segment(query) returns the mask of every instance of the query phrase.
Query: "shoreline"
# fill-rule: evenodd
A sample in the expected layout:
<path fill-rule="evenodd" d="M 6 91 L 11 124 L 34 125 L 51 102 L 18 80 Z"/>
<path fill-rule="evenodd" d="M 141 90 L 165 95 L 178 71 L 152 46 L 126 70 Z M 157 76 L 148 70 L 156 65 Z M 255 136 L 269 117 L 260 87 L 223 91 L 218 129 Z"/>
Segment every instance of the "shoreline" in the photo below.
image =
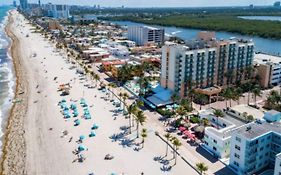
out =
<path fill-rule="evenodd" d="M 5 28 L 5 31 L 8 37 L 10 38 L 11 42 L 9 47 L 9 51 L 13 61 L 14 70 L 15 74 L 15 91 L 14 100 L 19 99 L 24 100 L 20 103 L 13 103 L 8 114 L 9 114 L 7 118 L 6 125 L 4 129 L 3 143 L 2 150 L 2 155 L 1 159 L 0 172 L 1 175 L 9 174 L 23 174 L 25 168 L 21 166 L 25 164 L 25 158 L 26 156 L 24 147 L 25 147 L 23 124 L 21 121 L 23 117 L 27 110 L 27 97 L 26 93 L 27 87 L 27 83 L 24 79 L 23 71 L 21 66 L 21 62 L 19 54 L 19 41 L 12 31 L 11 26 L 13 22 L 11 11 L 9 11 L 8 22 Z M 22 160 L 22 164 L 18 163 Z M 19 92 L 26 92 L 22 94 Z"/>

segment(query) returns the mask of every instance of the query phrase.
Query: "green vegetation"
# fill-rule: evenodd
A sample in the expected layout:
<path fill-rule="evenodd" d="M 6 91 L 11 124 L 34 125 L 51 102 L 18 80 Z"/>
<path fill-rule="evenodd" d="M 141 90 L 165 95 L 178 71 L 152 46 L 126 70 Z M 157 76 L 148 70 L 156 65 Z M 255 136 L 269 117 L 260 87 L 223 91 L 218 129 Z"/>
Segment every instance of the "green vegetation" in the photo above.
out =
<path fill-rule="evenodd" d="M 273 92 L 272 90 L 267 98 L 266 103 L 264 107 L 268 109 L 273 109 L 279 111 L 281 111 L 281 97 L 280 93 L 276 92 L 278 91 L 273 90 Z"/>
<path fill-rule="evenodd" d="M 191 117 L 190 118 L 190 122 L 193 123 L 200 123 L 200 121 L 199 117 L 193 116 Z"/>
<path fill-rule="evenodd" d="M 101 19 L 110 20 L 133 21 L 142 23 L 166 26 L 172 26 L 189 28 L 218 31 L 222 31 L 238 33 L 248 35 L 253 35 L 262 37 L 266 38 L 270 38 L 281 39 L 281 34 L 280 30 L 281 26 L 281 22 L 275 21 L 271 21 L 251 20 L 241 19 L 236 16 L 239 14 L 227 14 L 218 13 L 214 14 L 191 14 L 169 15 L 165 16 L 159 15 L 153 15 L 144 17 L 140 15 L 128 15 L 122 16 L 101 18 Z"/>
<path fill-rule="evenodd" d="M 208 170 L 208 166 L 207 166 L 203 163 L 201 162 L 196 164 L 196 168 L 197 168 L 201 175 Z"/>

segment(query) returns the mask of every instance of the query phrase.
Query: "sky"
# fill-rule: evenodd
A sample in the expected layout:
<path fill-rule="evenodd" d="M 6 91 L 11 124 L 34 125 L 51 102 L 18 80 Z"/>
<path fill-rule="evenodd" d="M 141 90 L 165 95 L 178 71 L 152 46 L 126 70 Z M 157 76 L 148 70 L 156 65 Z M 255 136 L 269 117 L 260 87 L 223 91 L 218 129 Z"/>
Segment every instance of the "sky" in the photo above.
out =
<path fill-rule="evenodd" d="M 100 6 L 105 7 L 119 7 L 123 5 L 126 7 L 202 7 L 223 6 L 246 6 L 250 4 L 259 5 L 272 5 L 276 0 L 41 0 L 41 3 L 46 3 L 50 2 L 56 4 L 65 4 L 84 5 L 88 5 L 92 6 L 96 4 L 97 5 L 99 4 Z M 11 4 L 13 0 L 0 0 L 0 5 L 7 4 Z M 38 0 L 28 0 L 28 2 L 33 3 L 38 2 Z"/>

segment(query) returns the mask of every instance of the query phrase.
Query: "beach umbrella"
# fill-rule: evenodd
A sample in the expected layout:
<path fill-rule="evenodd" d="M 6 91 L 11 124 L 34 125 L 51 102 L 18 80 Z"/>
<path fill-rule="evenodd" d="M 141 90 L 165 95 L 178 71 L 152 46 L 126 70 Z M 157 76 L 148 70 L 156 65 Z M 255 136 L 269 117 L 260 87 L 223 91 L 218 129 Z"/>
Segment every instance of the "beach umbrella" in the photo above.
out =
<path fill-rule="evenodd" d="M 84 140 L 85 138 L 84 134 L 83 136 L 82 134 L 79 138 L 79 140 Z"/>
<path fill-rule="evenodd" d="M 78 147 L 78 151 L 84 151 L 85 149 L 86 148 L 82 145 L 79 145 Z"/>
<path fill-rule="evenodd" d="M 68 114 L 64 115 L 66 117 L 63 117 L 67 119 L 70 118 L 70 115 Z"/>
<path fill-rule="evenodd" d="M 96 136 L 96 133 L 92 131 L 91 131 L 89 135 L 89 137 L 93 137 Z"/>
<path fill-rule="evenodd" d="M 73 115 L 73 117 L 77 117 L 78 116 L 78 112 L 74 112 Z"/>
<path fill-rule="evenodd" d="M 98 129 L 100 127 L 96 124 L 93 124 L 92 130 L 93 129 Z"/>
<path fill-rule="evenodd" d="M 92 130 L 97 129 L 98 129 L 99 126 L 97 124 L 93 124 L 92 128 L 90 129 L 94 129 Z"/>
<path fill-rule="evenodd" d="M 85 102 L 84 104 L 83 102 L 82 107 L 88 107 L 88 106 Z"/>
<path fill-rule="evenodd" d="M 91 117 L 88 113 L 88 115 L 85 115 L 85 119 L 91 119 Z"/>
<path fill-rule="evenodd" d="M 75 104 L 71 104 L 70 108 L 73 110 L 77 109 L 77 106 Z"/>
<path fill-rule="evenodd" d="M 79 121 L 78 119 L 74 121 L 74 126 L 76 126 L 80 125 L 80 119 Z"/>

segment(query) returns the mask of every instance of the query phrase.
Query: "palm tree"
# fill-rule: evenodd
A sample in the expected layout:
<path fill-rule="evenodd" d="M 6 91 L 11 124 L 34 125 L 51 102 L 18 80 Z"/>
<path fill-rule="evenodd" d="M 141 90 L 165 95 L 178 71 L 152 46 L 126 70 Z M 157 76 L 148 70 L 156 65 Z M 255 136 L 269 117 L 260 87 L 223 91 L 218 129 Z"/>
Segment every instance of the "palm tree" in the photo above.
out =
<path fill-rule="evenodd" d="M 243 112 L 242 115 L 242 116 L 245 120 L 246 121 L 247 120 L 247 116 L 248 116 L 247 112 Z"/>
<path fill-rule="evenodd" d="M 202 107 L 203 103 L 204 103 L 208 100 L 206 95 L 202 94 L 198 93 L 200 94 L 197 93 L 195 98 L 197 98 L 199 102 L 200 108 L 201 111 Z"/>
<path fill-rule="evenodd" d="M 147 136 L 147 129 L 143 128 L 141 133 L 142 141 L 142 149 L 144 147 L 144 143 L 145 139 Z"/>
<path fill-rule="evenodd" d="M 240 97 L 242 97 L 243 93 L 243 89 L 241 87 L 237 87 L 239 88 L 236 88 L 235 93 L 235 95 L 237 99 L 237 102 L 239 105 L 240 101 Z"/>
<path fill-rule="evenodd" d="M 126 105 L 126 101 L 129 96 L 126 92 L 122 94 L 124 95 L 122 97 L 123 101 L 123 110 L 125 110 Z"/>
<path fill-rule="evenodd" d="M 166 146 L 166 152 L 165 156 L 169 155 L 168 154 L 169 141 L 171 138 L 172 137 L 170 133 L 165 134 L 164 136 L 167 140 L 166 141 L 167 145 Z"/>
<path fill-rule="evenodd" d="M 137 106 L 134 104 L 133 104 L 129 105 L 129 107 L 127 109 L 129 116 L 129 131 L 131 135 L 132 122 L 131 119 L 132 119 L 132 115 L 136 113 L 137 109 Z"/>
<path fill-rule="evenodd" d="M 248 122 L 250 122 L 254 120 L 254 119 L 253 115 L 248 115 L 247 118 Z"/>
<path fill-rule="evenodd" d="M 202 174 L 208 170 L 208 166 L 207 166 L 202 162 L 198 163 L 197 162 L 196 166 L 199 171 L 201 175 L 204 175 Z"/>
<path fill-rule="evenodd" d="M 120 103 L 121 105 L 122 101 L 123 93 L 121 92 L 117 95 L 119 96 Z"/>
<path fill-rule="evenodd" d="M 139 125 L 143 125 L 144 121 L 145 123 L 146 118 L 143 112 L 143 111 L 140 110 L 136 113 L 135 118 L 135 119 L 137 123 L 137 138 L 139 138 Z"/>
<path fill-rule="evenodd" d="M 138 111 L 137 109 L 143 107 L 144 106 L 144 102 L 140 100 L 138 100 L 134 102 L 134 104 L 136 108 L 136 109 L 133 114 L 134 114 L 135 116 Z M 132 119 L 132 127 L 134 127 L 134 118 L 130 118 Z"/>
<path fill-rule="evenodd" d="M 177 152 L 175 152 L 179 149 L 178 148 L 183 144 L 176 138 L 173 139 L 174 151 L 175 164 L 176 166 L 177 158 Z"/>
<path fill-rule="evenodd" d="M 97 86 L 97 82 L 100 81 L 100 78 L 98 74 L 94 74 L 94 79 L 96 83 L 96 87 Z"/>
<path fill-rule="evenodd" d="M 173 103 L 177 103 L 180 99 L 180 98 L 175 92 L 171 97 L 171 99 Z"/>
<path fill-rule="evenodd" d="M 257 101 L 256 100 L 257 96 L 261 96 L 262 94 L 262 93 L 259 87 L 257 85 L 252 91 L 252 92 L 254 96 L 255 106 L 257 106 Z"/>
<path fill-rule="evenodd" d="M 224 89 L 224 90 L 221 95 L 223 96 L 221 97 L 224 97 L 226 104 L 226 109 L 227 107 L 227 101 L 230 100 L 231 100 L 233 92 L 232 92 L 231 88 L 228 88 Z M 231 107 L 231 104 L 230 105 Z"/>
<path fill-rule="evenodd" d="M 118 87 L 117 86 L 115 83 L 109 83 L 112 89 L 112 94 L 113 98 L 115 94 L 114 92 L 114 89 Z"/>
<path fill-rule="evenodd" d="M 223 117 L 224 115 L 223 111 L 219 109 L 215 109 L 213 113 L 216 117 L 217 119 L 217 129 L 219 129 L 219 121 L 218 123 L 219 117 Z"/>

